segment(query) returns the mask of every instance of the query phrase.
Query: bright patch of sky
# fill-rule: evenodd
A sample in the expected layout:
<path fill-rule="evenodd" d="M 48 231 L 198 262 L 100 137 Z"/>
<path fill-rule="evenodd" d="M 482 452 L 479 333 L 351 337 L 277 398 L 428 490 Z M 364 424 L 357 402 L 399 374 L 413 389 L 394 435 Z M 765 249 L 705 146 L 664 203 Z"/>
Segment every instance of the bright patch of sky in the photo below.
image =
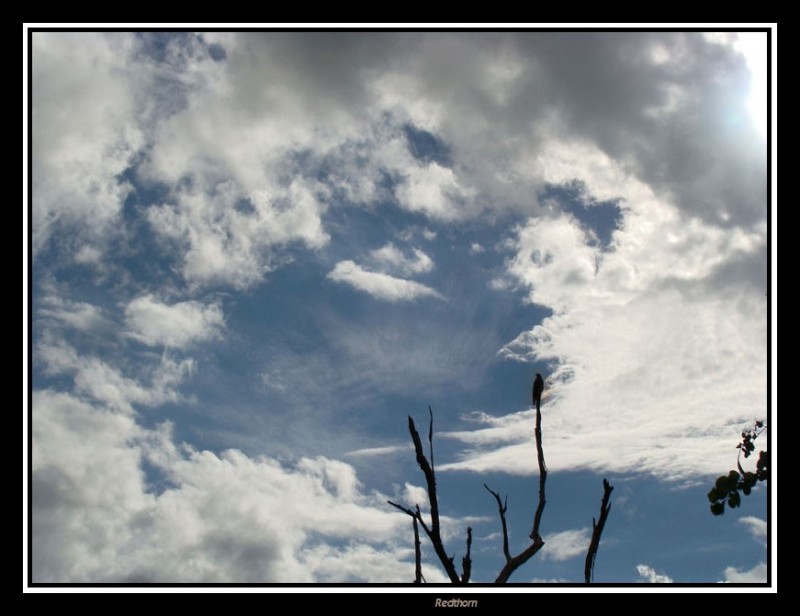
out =
<path fill-rule="evenodd" d="M 575 32 L 494 32 L 32 33 L 31 125 L 33 353 L 32 447 L 33 581 L 51 582 L 410 582 L 415 568 L 410 520 L 386 504 L 387 499 L 428 508 L 406 429 L 409 414 L 427 428 L 427 406 L 434 408 L 436 464 L 448 551 L 460 562 L 467 524 L 474 527 L 473 580 L 491 582 L 503 564 L 496 506 L 481 484 L 509 495 L 509 532 L 514 554 L 525 548 L 537 480 L 530 389 L 536 371 L 546 375 L 543 415 L 549 496 L 542 526 L 546 547 L 512 579 L 579 582 L 605 475 L 617 488 L 594 572 L 596 582 L 703 582 L 764 580 L 765 490 L 762 485 L 723 518 L 712 518 L 705 494 L 716 476 L 733 467 L 740 431 L 767 415 L 767 163 L 757 92 L 763 79 L 765 35 Z M 446 580 L 429 545 L 423 546 L 427 581 Z"/>

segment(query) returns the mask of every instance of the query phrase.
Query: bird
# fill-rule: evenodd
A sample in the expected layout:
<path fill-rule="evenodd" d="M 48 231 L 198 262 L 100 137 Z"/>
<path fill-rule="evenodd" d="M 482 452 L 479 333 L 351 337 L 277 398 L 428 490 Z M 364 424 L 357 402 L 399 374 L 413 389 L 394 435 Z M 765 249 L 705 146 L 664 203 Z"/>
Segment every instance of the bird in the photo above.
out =
<path fill-rule="evenodd" d="M 538 409 L 540 402 L 544 386 L 544 382 L 540 373 L 536 373 L 536 377 L 533 384 L 532 393 L 532 397 L 533 405 Z"/>

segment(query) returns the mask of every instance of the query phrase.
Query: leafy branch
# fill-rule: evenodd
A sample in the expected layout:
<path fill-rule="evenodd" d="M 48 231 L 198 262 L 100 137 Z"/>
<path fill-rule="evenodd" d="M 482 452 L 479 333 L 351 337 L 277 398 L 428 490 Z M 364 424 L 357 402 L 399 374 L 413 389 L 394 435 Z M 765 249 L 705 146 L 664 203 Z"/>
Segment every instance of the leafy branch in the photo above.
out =
<path fill-rule="evenodd" d="M 707 496 L 711 504 L 710 509 L 713 515 L 724 515 L 726 502 L 729 508 L 739 507 L 741 503 L 741 493 L 748 496 L 757 482 L 767 480 L 769 476 L 769 463 L 768 450 L 760 450 L 755 472 L 744 470 L 741 463 L 741 457 L 747 458 L 754 453 L 755 449 L 754 441 L 768 428 L 763 421 L 756 421 L 753 428 L 742 432 L 742 441 L 736 446 L 739 451 L 737 458 L 737 470 L 732 470 L 726 475 L 722 475 L 716 480 L 713 488 L 708 492 Z"/>

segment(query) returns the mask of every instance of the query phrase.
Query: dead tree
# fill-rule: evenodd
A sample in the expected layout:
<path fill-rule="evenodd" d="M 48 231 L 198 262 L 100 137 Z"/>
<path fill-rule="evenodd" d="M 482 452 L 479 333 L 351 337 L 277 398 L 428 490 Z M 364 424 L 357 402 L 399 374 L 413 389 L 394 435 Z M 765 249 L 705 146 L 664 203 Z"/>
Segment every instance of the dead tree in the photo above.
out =
<path fill-rule="evenodd" d="M 441 538 L 439 506 L 437 493 L 432 441 L 433 429 L 433 414 L 429 406 L 429 443 L 430 463 L 425 455 L 419 434 L 412 418 L 408 416 L 408 427 L 414 446 L 417 462 L 425 477 L 430 508 L 430 525 L 425 523 L 418 504 L 412 509 L 390 501 L 388 503 L 411 517 L 413 521 L 415 544 L 415 583 L 421 583 L 422 577 L 418 526 L 422 527 L 451 583 L 456 584 L 467 584 L 470 580 L 472 566 L 471 555 L 472 529 L 467 527 L 466 555 L 462 558 L 462 572 L 459 576 L 454 563 L 454 557 L 449 556 Z M 516 556 L 512 556 L 509 546 L 508 530 L 506 517 L 507 501 L 485 484 L 485 488 L 494 498 L 497 504 L 502 528 L 505 564 L 495 579 L 495 584 L 504 584 L 515 571 L 529 560 L 545 545 L 539 531 L 546 502 L 545 492 L 547 477 L 547 469 L 543 451 L 539 392 L 539 397 L 534 394 L 533 399 L 536 409 L 535 438 L 539 471 L 539 495 L 530 536 L 531 543 Z M 587 553 L 585 569 L 585 581 L 590 584 L 593 573 L 594 564 L 602 533 L 610 508 L 609 498 L 613 488 L 605 478 L 603 479 L 604 492 L 599 520 L 593 520 L 593 534 Z"/>

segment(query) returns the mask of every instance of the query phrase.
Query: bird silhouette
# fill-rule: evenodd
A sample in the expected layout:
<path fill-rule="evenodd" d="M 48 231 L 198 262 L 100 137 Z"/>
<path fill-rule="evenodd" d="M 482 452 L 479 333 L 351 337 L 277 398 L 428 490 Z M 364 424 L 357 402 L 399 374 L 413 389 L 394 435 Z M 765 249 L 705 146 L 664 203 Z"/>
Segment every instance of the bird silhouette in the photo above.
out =
<path fill-rule="evenodd" d="M 532 397 L 533 405 L 538 409 L 540 404 L 542 392 L 543 392 L 544 384 L 543 379 L 540 373 L 536 373 L 536 376 L 533 384 L 532 393 Z"/>

